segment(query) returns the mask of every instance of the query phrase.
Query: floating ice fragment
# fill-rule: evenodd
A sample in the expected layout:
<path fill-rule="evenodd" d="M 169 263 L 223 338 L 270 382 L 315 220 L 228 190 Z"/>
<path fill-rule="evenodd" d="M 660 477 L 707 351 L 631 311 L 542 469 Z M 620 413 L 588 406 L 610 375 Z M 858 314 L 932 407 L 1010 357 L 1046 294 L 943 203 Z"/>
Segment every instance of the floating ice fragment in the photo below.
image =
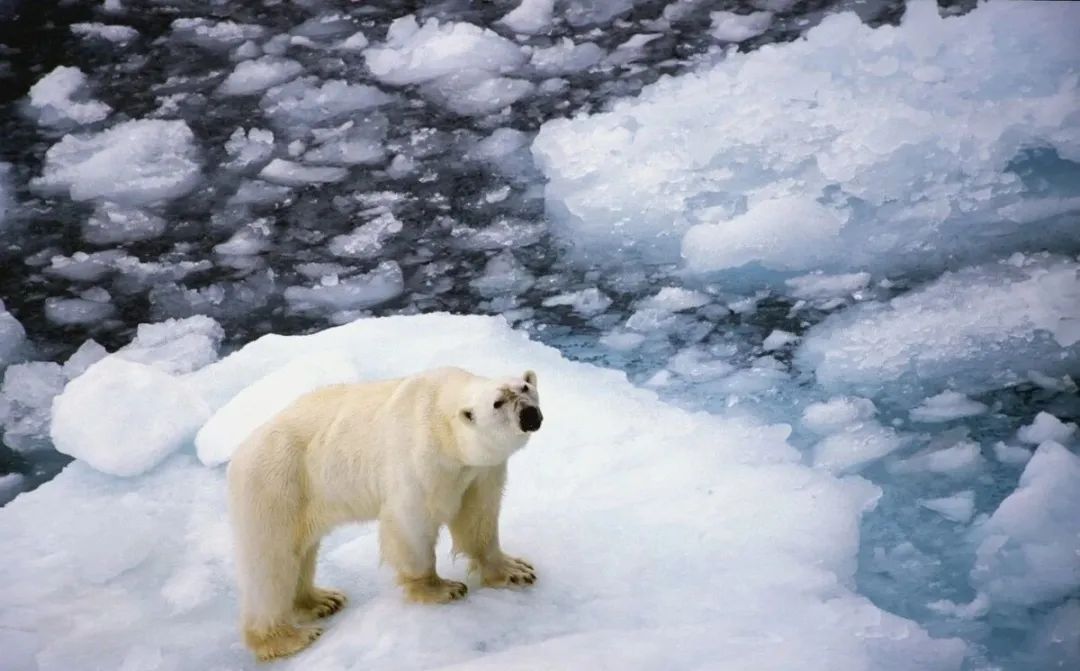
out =
<path fill-rule="evenodd" d="M 324 312 L 328 310 L 356 310 L 369 308 L 386 302 L 400 295 L 404 289 L 404 278 L 400 267 L 395 261 L 384 261 L 369 273 L 342 279 L 335 284 L 325 285 L 321 284 L 310 287 L 292 286 L 285 289 L 284 296 L 292 309 L 303 312 Z"/>
<path fill-rule="evenodd" d="M 779 329 L 774 329 L 764 340 L 762 346 L 765 351 L 774 351 L 796 342 L 800 339 L 798 335 Z"/>
<path fill-rule="evenodd" d="M 60 66 L 51 71 L 31 87 L 28 94 L 29 106 L 39 123 L 50 126 L 81 125 L 97 122 L 106 118 L 113 111 L 110 106 L 101 102 L 88 99 L 85 90 L 87 86 L 87 79 L 84 73 L 76 67 Z"/>
<path fill-rule="evenodd" d="M 924 499 L 919 501 L 920 505 L 941 515 L 951 521 L 965 524 L 970 521 L 974 514 L 975 506 L 975 495 L 973 490 L 966 490 L 950 496 L 932 499 Z"/>
<path fill-rule="evenodd" d="M 287 186 L 300 186 L 308 184 L 317 184 L 339 182 L 347 176 L 347 170 L 341 167 L 321 166 L 310 166 L 276 157 L 259 172 L 259 177 L 270 182 Z"/>
<path fill-rule="evenodd" d="M 521 34 L 538 34 L 544 32 L 552 23 L 555 0 L 521 0 L 520 4 L 501 18 L 498 22 L 514 31 Z"/>
<path fill-rule="evenodd" d="M 572 292 L 561 294 L 544 299 L 543 303 L 544 307 L 563 306 L 571 306 L 574 311 L 583 316 L 588 317 L 603 313 L 611 304 L 611 299 L 598 289 L 594 287 Z"/>
<path fill-rule="evenodd" d="M 85 37 L 102 39 L 115 44 L 123 46 L 133 41 L 139 37 L 139 32 L 130 26 L 114 24 L 106 24 L 98 22 L 73 23 L 70 28 L 73 34 Z"/>
<path fill-rule="evenodd" d="M 764 33 L 772 23 L 773 13 L 766 11 L 753 12 L 746 14 L 738 14 L 727 11 L 717 11 L 710 14 L 712 22 L 710 32 L 716 39 L 725 42 L 741 42 Z"/>
<path fill-rule="evenodd" d="M 926 399 L 917 407 L 911 410 L 910 416 L 913 421 L 929 423 L 945 422 L 960 418 L 978 415 L 986 412 L 989 408 L 984 404 L 970 399 L 964 395 L 953 391 L 945 391 L 937 395 Z"/>
<path fill-rule="evenodd" d="M 122 205 L 142 205 L 171 199 L 188 193 L 199 181 L 200 166 L 193 134 L 183 120 L 135 120 L 121 123 L 98 133 L 66 136 L 46 152 L 42 176 L 32 181 L 32 185 L 46 192 L 68 192 L 74 200 L 108 199 Z"/>
<path fill-rule="evenodd" d="M 264 56 L 258 59 L 241 61 L 221 84 L 218 90 L 222 94 L 230 96 L 239 96 L 255 94 L 293 79 L 303 71 L 303 66 L 294 60 L 272 56 Z"/>
<path fill-rule="evenodd" d="M 1064 444 L 1075 434 L 1077 426 L 1073 423 L 1065 423 L 1045 411 L 1038 413 L 1031 424 L 1021 427 L 1016 435 L 1020 441 L 1030 444 L 1039 444 L 1049 441 Z"/>

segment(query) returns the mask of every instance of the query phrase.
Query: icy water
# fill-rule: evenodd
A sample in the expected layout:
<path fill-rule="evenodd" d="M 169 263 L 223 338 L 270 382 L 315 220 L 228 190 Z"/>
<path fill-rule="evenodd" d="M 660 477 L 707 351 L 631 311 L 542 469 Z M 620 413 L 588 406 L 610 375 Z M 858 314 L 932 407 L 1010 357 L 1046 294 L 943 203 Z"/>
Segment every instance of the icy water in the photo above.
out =
<path fill-rule="evenodd" d="M 5 430 L 0 466 L 3 500 L 52 478 L 67 461 L 48 441 L 50 400 L 92 361 L 131 342 L 138 325 L 207 314 L 214 322 L 185 322 L 189 338 L 139 333 L 146 352 L 161 344 L 204 364 L 266 333 L 303 334 L 364 317 L 437 312 L 496 315 L 573 359 L 616 368 L 678 406 L 787 425 L 805 463 L 839 476 L 857 474 L 882 488 L 876 507 L 862 516 L 855 585 L 880 608 L 917 622 L 935 637 L 965 640 L 964 669 L 1068 668 L 1080 658 L 1080 563 L 1075 522 L 1058 505 L 1077 499 L 1069 456 L 1076 457 L 1080 321 L 1080 117 L 1076 79 L 1080 53 L 1068 37 L 1074 10 L 971 10 L 970 3 L 942 4 L 943 24 L 889 2 L 626 2 L 555 2 L 555 16 L 504 18 L 516 3 L 240 3 L 128 2 L 99 5 L 8 3 L 3 24 L 2 209 L 0 365 L 9 364 L 0 408 Z"/>

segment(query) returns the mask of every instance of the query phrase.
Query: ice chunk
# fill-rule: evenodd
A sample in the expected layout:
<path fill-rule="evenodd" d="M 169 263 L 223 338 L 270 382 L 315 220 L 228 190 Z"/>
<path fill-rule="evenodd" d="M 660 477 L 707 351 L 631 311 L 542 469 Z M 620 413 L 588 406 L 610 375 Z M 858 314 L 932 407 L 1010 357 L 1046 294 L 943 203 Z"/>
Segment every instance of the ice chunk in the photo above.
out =
<path fill-rule="evenodd" d="M 687 231 L 682 244 L 682 254 L 691 270 L 704 272 L 739 267 L 755 261 L 767 268 L 779 270 L 802 270 L 815 266 L 833 251 L 836 235 L 844 225 L 844 219 L 833 210 L 801 195 L 768 200 L 754 205 L 744 214 L 722 223 L 696 225 Z M 792 222 L 799 222 L 798 227 L 793 229 Z"/>
<path fill-rule="evenodd" d="M 771 12 L 761 11 L 742 14 L 726 11 L 717 11 L 710 14 L 711 22 L 710 33 L 718 40 L 725 42 L 741 42 L 764 33 L 772 23 L 773 16 Z"/>
<path fill-rule="evenodd" d="M 109 201 L 103 201 L 96 206 L 94 212 L 84 222 L 82 228 L 82 238 L 93 245 L 107 245 L 152 239 L 160 236 L 165 232 L 167 224 L 163 218 L 147 210 L 119 205 Z"/>
<path fill-rule="evenodd" d="M 802 425 L 816 433 L 823 435 L 832 433 L 873 418 L 877 411 L 873 402 L 868 399 L 855 397 L 836 397 L 824 402 L 813 402 L 804 409 L 802 417 Z"/>
<path fill-rule="evenodd" d="M 603 313 L 612 303 L 611 299 L 597 288 L 593 287 L 577 291 L 561 294 L 547 298 L 542 302 L 545 307 L 562 306 L 572 307 L 574 311 L 583 316 L 590 317 Z"/>
<path fill-rule="evenodd" d="M 1080 458 L 1052 440 L 1039 446 L 1021 476 L 1018 488 L 1004 500 L 990 518 L 978 531 L 981 540 L 976 552 L 976 561 L 971 573 L 972 584 L 996 603 L 1030 606 L 1056 601 L 1073 593 L 1080 585 L 1080 516 L 1075 515 L 1080 506 Z"/>
<path fill-rule="evenodd" d="M 891 464 L 891 471 L 898 473 L 913 473 L 925 471 L 959 477 L 963 477 L 979 467 L 982 462 L 981 452 L 978 444 L 970 441 L 961 441 L 950 447 L 940 448 L 932 447 L 904 460 Z"/>
<path fill-rule="evenodd" d="M 854 472 L 902 447 L 905 442 L 894 430 L 880 425 L 876 420 L 866 419 L 827 436 L 813 447 L 813 463 L 815 467 L 822 468 L 835 473 L 847 473 Z"/>
<path fill-rule="evenodd" d="M 242 128 L 237 128 L 226 143 L 225 148 L 230 157 L 229 162 L 225 166 L 231 169 L 243 170 L 260 165 L 268 161 L 274 150 L 274 135 L 271 131 L 253 127 L 246 131 Z"/>
<path fill-rule="evenodd" d="M 519 295 L 532 287 L 535 282 L 535 278 L 514 256 L 510 250 L 504 250 L 489 259 L 485 267 L 482 275 L 471 280 L 470 284 L 485 297 L 492 297 L 507 294 Z"/>
<path fill-rule="evenodd" d="M 495 250 L 507 248 L 521 248 L 537 244 L 542 238 L 546 229 L 542 223 L 522 221 L 512 219 L 502 218 L 484 228 L 478 229 L 462 226 L 452 229 L 451 234 L 455 241 L 463 248 L 473 250 Z"/>
<path fill-rule="evenodd" d="M 604 50 L 591 42 L 576 44 L 568 38 L 564 39 L 548 48 L 534 50 L 530 59 L 530 65 L 539 73 L 545 76 L 553 76 L 579 72 L 587 69 L 599 63 L 605 56 Z"/>
<path fill-rule="evenodd" d="M 519 34 L 538 34 L 543 32 L 551 25 L 553 16 L 554 0 L 521 0 L 520 4 L 501 18 L 498 22 Z"/>
<path fill-rule="evenodd" d="M 88 124 L 104 120 L 113 109 L 105 103 L 88 99 L 85 92 L 87 79 L 84 73 L 76 67 L 60 66 L 51 71 L 30 88 L 28 96 L 29 105 L 39 123 L 51 126 Z"/>
<path fill-rule="evenodd" d="M 811 300 L 824 299 L 848 296 L 863 289 L 869 284 L 870 274 L 865 272 L 833 275 L 827 275 L 819 271 L 797 277 L 789 278 L 785 282 L 791 295 L 796 298 Z"/>
<path fill-rule="evenodd" d="M 357 32 L 355 33 L 338 44 L 335 48 L 347 51 L 361 51 L 369 46 L 369 41 L 363 32 Z"/>
<path fill-rule="evenodd" d="M 947 387 L 964 394 L 978 393 L 1018 382 L 1026 377 L 1022 372 L 1034 368 L 1055 376 L 1076 368 L 1080 354 L 1080 263 L 1048 255 L 1016 256 L 1007 261 L 949 273 L 924 287 L 896 297 L 886 304 L 861 304 L 826 319 L 807 333 L 795 359 L 803 367 L 815 370 L 818 381 L 829 389 L 851 388 L 864 395 L 878 395 L 887 391 L 913 396 L 937 392 Z"/>
<path fill-rule="evenodd" d="M 23 475 L 16 473 L 9 473 L 0 476 L 0 506 L 2 506 L 11 500 L 19 493 L 23 486 L 24 480 Z"/>
<path fill-rule="evenodd" d="M 329 249 L 332 254 L 339 257 L 365 259 L 377 257 L 388 240 L 400 233 L 403 227 L 402 222 L 389 211 L 385 211 L 380 214 L 370 221 L 358 227 L 348 234 L 336 236 L 330 242 Z"/>
<path fill-rule="evenodd" d="M 1017 434 L 1018 439 L 1028 444 L 1040 444 L 1044 442 L 1051 441 L 1064 444 L 1071 438 L 1076 431 L 1076 423 L 1065 423 L 1047 412 L 1039 412 L 1031 424 L 1021 427 Z"/>
<path fill-rule="evenodd" d="M 966 490 L 947 497 L 920 500 L 919 504 L 924 507 L 935 512 L 952 521 L 964 524 L 970 521 L 974 514 L 975 506 L 975 495 L 973 490 Z"/>
<path fill-rule="evenodd" d="M 303 70 L 303 66 L 298 62 L 290 59 L 273 56 L 264 56 L 258 59 L 241 61 L 221 84 L 218 90 L 222 94 L 232 96 L 252 95 L 286 82 L 298 76 Z"/>
<path fill-rule="evenodd" d="M 50 265 L 43 271 L 49 275 L 60 277 L 73 281 L 92 282 L 99 280 L 112 271 L 115 264 L 121 259 L 126 257 L 125 253 L 119 250 L 108 250 L 94 253 L 76 252 L 69 257 L 59 255 L 53 256 L 50 260 Z"/>
<path fill-rule="evenodd" d="M 261 26 L 250 24 L 242 24 L 230 21 L 223 21 L 217 22 L 204 18 L 180 18 L 174 20 L 171 25 L 173 35 L 180 39 L 207 49 L 220 51 L 236 47 L 247 41 L 260 39 L 265 35 L 266 29 Z"/>
<path fill-rule="evenodd" d="M 62 367 L 62 371 L 66 379 L 71 380 L 81 375 L 93 364 L 107 356 L 107 350 L 93 339 L 88 339 L 66 360 Z"/>
<path fill-rule="evenodd" d="M 302 134 L 303 130 L 312 126 L 327 123 L 356 112 L 371 109 L 390 102 L 392 97 L 373 86 L 362 84 L 351 84 L 343 80 L 329 80 L 322 82 L 314 77 L 304 77 L 268 90 L 260 103 L 277 128 L 290 135 Z"/>
<path fill-rule="evenodd" d="M 116 311 L 115 306 L 107 300 L 92 300 L 84 298 L 71 298 L 51 297 L 45 300 L 45 317 L 54 324 L 62 326 L 77 325 L 90 325 L 99 323 L 114 316 Z"/>
<path fill-rule="evenodd" d="M 370 47 L 365 53 L 367 67 L 377 79 L 385 83 L 400 86 L 412 84 L 422 84 L 424 94 L 462 115 L 486 114 L 512 104 L 532 90 L 530 82 L 500 76 L 523 65 L 525 56 L 517 45 L 490 30 L 466 23 L 441 23 L 436 19 L 429 19 L 421 27 L 412 15 L 396 19 L 388 29 L 386 41 L 380 45 Z"/>
<path fill-rule="evenodd" d="M 273 234 L 272 220 L 268 218 L 261 218 L 249 222 L 239 229 L 226 241 L 214 246 L 215 253 L 227 256 L 251 256 L 259 254 L 271 248 L 271 238 Z"/>
<path fill-rule="evenodd" d="M 340 351 L 325 351 L 300 357 L 269 373 L 244 389 L 214 413 L 194 438 L 199 461 L 211 467 L 229 461 L 235 448 L 257 428 L 283 409 L 297 397 L 322 386 L 357 381 L 360 376 L 350 357 Z"/>
<path fill-rule="evenodd" d="M 115 356 L 130 361 L 152 366 L 169 374 L 180 374 L 199 369 L 217 360 L 219 347 L 225 332 L 217 321 L 205 315 L 196 315 L 185 318 L 166 320 L 158 323 L 141 324 L 137 327 L 135 339 L 118 351 Z"/>
<path fill-rule="evenodd" d="M 19 320 L 6 309 L 1 299 L 0 301 L 0 371 L 10 364 L 19 360 L 23 354 L 26 346 L 26 332 Z"/>
<path fill-rule="evenodd" d="M 336 128 L 327 130 L 316 129 L 312 132 L 319 146 L 306 152 L 303 157 L 304 161 L 311 163 L 326 163 L 340 165 L 374 164 L 382 162 L 387 157 L 384 145 L 388 122 L 384 115 L 371 115 L 362 120 L 351 120 Z"/>
<path fill-rule="evenodd" d="M 4 373 L 3 384 L 0 388 L 0 423 L 3 427 L 3 443 L 20 452 L 26 452 L 49 447 L 47 442 L 51 404 L 54 397 L 61 392 L 66 381 L 61 366 L 51 362 L 31 362 L 8 366 Z"/>
<path fill-rule="evenodd" d="M 121 46 L 128 44 L 139 37 L 139 32 L 130 26 L 115 24 L 106 24 L 98 22 L 73 23 L 70 28 L 73 34 L 85 37 L 102 39 Z"/>
<path fill-rule="evenodd" d="M 335 276 L 327 277 L 319 284 L 311 287 L 295 286 L 288 287 L 283 294 L 292 309 L 303 312 L 323 312 L 329 310 L 357 310 L 369 308 L 386 302 L 400 295 L 404 289 L 404 278 L 400 267 L 395 261 L 384 261 L 368 273 L 340 279 Z"/>
<path fill-rule="evenodd" d="M 983 3 L 963 15 L 941 18 L 932 2 L 909 6 L 900 26 L 870 27 L 852 13 L 831 14 L 797 40 L 745 53 L 733 53 L 701 71 L 659 80 L 636 97 L 614 102 L 605 112 L 545 122 L 531 149 L 547 178 L 545 201 L 557 233 L 573 241 L 580 254 L 626 250 L 655 262 L 676 262 L 684 253 L 692 270 L 729 272 L 753 262 L 780 273 L 872 271 L 876 274 L 986 260 L 1020 245 L 1037 249 L 1072 249 L 1080 239 L 1075 223 L 1080 189 L 1075 180 L 1043 181 L 1021 177 L 1050 162 L 1066 172 L 1080 159 L 1080 117 L 1073 113 L 1080 83 L 1074 78 L 1075 44 L 1057 27 L 1080 22 L 1080 7 L 1072 3 Z"/>
<path fill-rule="evenodd" d="M 125 205 L 142 205 L 171 199 L 188 193 L 199 181 L 200 166 L 193 134 L 183 120 L 135 120 L 121 123 L 99 133 L 83 135 L 68 135 L 46 152 L 43 174 L 32 182 L 33 186 L 47 192 L 68 192 L 73 199 L 80 201 L 101 198 Z"/>
<path fill-rule="evenodd" d="M 338 182 L 344 179 L 348 173 L 346 169 L 340 167 L 324 166 L 310 166 L 276 157 L 259 172 L 259 177 L 270 182 L 287 186 L 300 186 L 308 184 L 317 184 Z"/>
<path fill-rule="evenodd" d="M 1006 464 L 1017 465 L 1026 464 L 1030 459 L 1033 453 L 1030 449 L 1020 446 L 1012 446 L 1000 441 L 993 446 L 995 458 L 1002 463 Z"/>
<path fill-rule="evenodd" d="M 631 10 L 640 0 L 567 0 L 564 11 L 565 20 L 571 25 L 578 28 L 587 26 L 607 24 L 615 18 Z"/>
<path fill-rule="evenodd" d="M 190 442 L 198 429 L 210 415 L 209 408 L 184 382 L 155 368 L 114 357 L 108 357 L 92 366 L 81 376 L 69 383 L 53 403 L 50 435 L 58 451 L 83 461 L 100 472 L 125 477 L 140 475 L 154 467 L 169 455 Z"/>
<path fill-rule="evenodd" d="M 778 329 L 774 329 L 764 340 L 762 346 L 765 351 L 775 351 L 800 340 L 798 336 L 790 332 Z"/>
<path fill-rule="evenodd" d="M 950 391 L 945 391 L 937 395 L 926 399 L 917 407 L 911 410 L 910 416 L 913 421 L 930 423 L 945 422 L 960 418 L 975 416 L 986 412 L 989 408 L 985 404 L 975 401 L 958 392 Z"/>
<path fill-rule="evenodd" d="M 711 300 L 709 296 L 700 292 L 680 287 L 663 287 L 653 296 L 643 301 L 639 306 L 643 309 L 650 309 L 667 312 L 678 312 L 696 309 L 708 304 Z"/>

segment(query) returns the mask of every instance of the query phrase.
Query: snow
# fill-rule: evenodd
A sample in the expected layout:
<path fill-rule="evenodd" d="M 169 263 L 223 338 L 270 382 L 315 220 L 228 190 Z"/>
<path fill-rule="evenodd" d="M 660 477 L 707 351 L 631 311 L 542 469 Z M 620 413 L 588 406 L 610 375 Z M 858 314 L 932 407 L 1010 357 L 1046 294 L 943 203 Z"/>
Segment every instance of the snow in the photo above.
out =
<path fill-rule="evenodd" d="M 1069 179 L 1042 182 L 1021 179 L 1017 172 L 1049 151 L 1070 162 L 1080 157 L 1080 117 L 1074 113 L 1080 82 L 1075 79 L 1076 43 L 1056 27 L 1080 22 L 1080 6 L 1070 3 L 983 3 L 963 15 L 941 18 L 934 3 L 918 2 L 909 5 L 900 26 L 871 28 L 851 13 L 832 14 L 791 43 L 734 54 L 692 73 L 658 80 L 636 97 L 613 101 L 604 112 L 545 122 L 531 148 L 546 177 L 545 202 L 558 234 L 574 242 L 579 253 L 626 251 L 662 264 L 684 261 L 692 272 L 735 273 L 760 266 L 783 275 L 819 270 L 832 274 L 871 271 L 881 273 L 946 265 L 959 259 L 983 261 L 1025 242 L 1040 250 L 1076 245 L 1077 181 Z"/>
<path fill-rule="evenodd" d="M 149 365 L 171 374 L 187 373 L 205 366 L 217 360 L 219 347 L 224 336 L 224 330 L 213 318 L 203 315 L 196 315 L 180 319 L 168 319 L 161 322 L 138 325 L 134 340 L 118 350 L 115 356 L 128 361 Z"/>
<path fill-rule="evenodd" d="M 29 106 L 38 122 L 44 125 L 57 126 L 84 125 L 104 120 L 112 112 L 112 108 L 107 104 L 87 98 L 86 92 L 87 84 L 86 75 L 77 67 L 61 66 L 56 68 L 42 78 L 30 88 L 28 95 Z"/>
<path fill-rule="evenodd" d="M 66 136 L 46 152 L 43 173 L 31 183 L 34 187 L 49 193 L 68 193 L 73 200 L 107 199 L 121 205 L 144 205 L 176 198 L 191 191 L 200 179 L 200 164 L 194 135 L 184 121 L 144 119 L 122 122 L 98 133 Z"/>
<path fill-rule="evenodd" d="M 959 670 L 966 646 L 956 639 L 933 639 L 916 624 L 885 612 L 853 592 L 860 516 L 873 507 L 881 490 L 860 478 L 838 478 L 806 468 L 786 439 L 790 429 L 742 418 L 694 414 L 661 403 L 652 393 L 634 388 L 618 373 L 570 361 L 492 318 L 427 315 L 364 320 L 307 336 L 266 336 L 183 379 L 111 356 L 74 381 L 58 401 L 54 432 L 69 451 L 84 454 L 52 481 L 0 508 L 0 528 L 11 587 L 0 592 L 0 609 L 20 615 L 18 627 L 0 627 L 0 645 L 15 668 L 69 669 L 91 658 L 100 668 L 255 668 L 239 641 L 229 535 L 224 516 L 224 470 L 204 467 L 189 453 L 195 417 L 224 408 L 245 389 L 270 403 L 294 395 L 295 388 L 258 382 L 305 356 L 334 352 L 352 362 L 362 380 L 396 376 L 439 365 L 462 365 L 488 376 L 531 367 L 539 372 L 548 422 L 526 450 L 514 457 L 502 518 L 503 543 L 538 566 L 542 581 L 527 593 L 474 589 L 467 600 L 451 608 L 408 606 L 379 560 L 372 525 L 345 527 L 324 541 L 319 581 L 346 590 L 354 599 L 311 650 L 278 664 L 283 668 L 330 668 L 361 658 L 365 668 L 528 668 L 541 658 L 546 666 L 570 668 L 619 664 L 639 669 L 695 668 Z M 457 579 L 466 572 L 444 541 L 438 551 L 441 572 Z M 120 480 L 95 471 L 87 459 L 100 459 L 99 467 L 139 475 Z M 627 531 L 651 541 L 624 551 Z M 148 424 L 173 423 L 170 431 L 148 437 Z M 226 426 L 253 420 L 237 408 Z M 121 432 L 112 423 L 132 412 Z M 289 379 L 309 367 L 297 363 Z M 176 449 L 154 467 L 150 461 Z"/>
<path fill-rule="evenodd" d="M 1002 501 L 988 521 L 978 529 L 979 543 L 971 576 L 972 585 L 996 603 L 1018 606 L 1029 606 L 1054 602 L 1072 593 L 1080 586 L 1080 518 L 1075 513 L 1080 505 L 1080 459 L 1056 442 L 1048 441 L 1039 446 L 1023 471 L 1018 488 Z"/>
<path fill-rule="evenodd" d="M 710 14 L 712 23 L 710 31 L 713 37 L 722 42 L 741 42 L 764 33 L 772 23 L 773 16 L 771 12 L 763 11 L 753 12 L 746 14 L 738 14 L 727 11 L 717 11 Z"/>
<path fill-rule="evenodd" d="M 807 332 L 796 357 L 801 366 L 814 372 L 819 383 L 831 390 L 850 389 L 866 397 L 888 392 L 925 397 L 948 388 L 961 394 L 977 393 L 1019 382 L 1025 370 L 1036 369 L 1054 376 L 1073 370 L 1080 356 L 1080 265 L 1076 261 L 1047 255 L 1016 255 L 1005 261 L 948 273 L 928 284 L 883 303 L 864 303 L 830 317 Z"/>
<path fill-rule="evenodd" d="M 390 25 L 385 42 L 369 47 L 364 53 L 367 67 L 379 81 L 396 86 L 419 84 L 428 97 L 461 115 L 484 115 L 512 104 L 532 90 L 532 85 L 527 81 L 500 76 L 521 66 L 526 58 L 518 46 L 488 29 L 462 22 L 441 23 L 436 19 L 429 19 L 421 26 L 413 15 L 398 18 Z"/>
<path fill-rule="evenodd" d="M 910 411 L 910 416 L 913 421 L 928 423 L 945 422 L 961 418 L 970 417 L 984 413 L 989 409 L 985 404 L 975 401 L 957 392 L 951 391 L 946 391 L 926 399 L 918 406 Z"/>
<path fill-rule="evenodd" d="M 1021 427 L 1017 434 L 1017 438 L 1024 443 L 1037 445 L 1049 441 L 1066 444 L 1075 433 L 1077 428 L 1075 423 L 1065 423 L 1047 412 L 1039 412 L 1034 419 L 1031 424 Z"/>
<path fill-rule="evenodd" d="M 950 496 L 931 499 L 920 500 L 920 505 L 939 514 L 949 520 L 963 524 L 967 523 L 973 518 L 975 507 L 975 495 L 973 490 L 966 490 Z"/>
<path fill-rule="evenodd" d="M 85 373 L 69 383 L 53 402 L 50 435 L 57 450 L 73 457 L 106 474 L 127 477 L 140 475 L 155 467 L 171 454 L 192 440 L 196 431 L 209 417 L 208 406 L 182 381 L 153 367 L 113 357 L 108 357 L 90 366 Z"/>
<path fill-rule="evenodd" d="M 303 66 L 295 60 L 270 56 L 264 56 L 258 59 L 241 61 L 225 79 L 218 89 L 221 94 L 229 96 L 251 95 L 286 82 L 293 79 L 303 72 Z"/>
<path fill-rule="evenodd" d="M 555 0 L 521 0 L 520 4 L 501 18 L 499 23 L 520 34 L 534 35 L 544 32 L 552 23 Z"/>

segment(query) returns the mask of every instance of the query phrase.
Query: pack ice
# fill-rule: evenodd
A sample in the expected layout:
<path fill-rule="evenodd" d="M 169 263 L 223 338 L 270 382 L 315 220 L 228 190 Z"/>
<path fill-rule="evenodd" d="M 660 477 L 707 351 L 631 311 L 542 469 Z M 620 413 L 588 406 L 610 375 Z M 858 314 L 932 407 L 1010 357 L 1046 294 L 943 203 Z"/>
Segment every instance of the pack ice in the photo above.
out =
<path fill-rule="evenodd" d="M 279 666 L 298 669 L 571 668 L 589 667 L 746 669 L 897 670 L 959 669 L 966 646 L 956 639 L 934 639 L 914 623 L 883 611 L 853 591 L 860 516 L 873 507 L 881 491 L 860 477 L 839 478 L 804 466 L 787 440 L 789 426 L 682 411 L 629 384 L 623 374 L 568 360 L 493 318 L 432 315 L 362 320 L 307 336 L 264 336 L 220 361 L 189 372 L 107 357 L 71 383 L 57 400 L 52 429 L 78 458 L 55 479 L 0 508 L 0 534 L 5 540 L 6 587 L 0 593 L 0 645 L 8 669 L 255 669 L 238 636 L 230 541 L 224 514 L 224 470 L 200 462 L 221 463 L 246 430 L 300 390 L 345 371 L 346 378 L 375 379 L 451 363 L 492 375 L 529 368 L 539 371 L 548 422 L 526 451 L 514 457 L 503 519 L 504 545 L 529 557 L 540 569 L 541 583 L 525 592 L 474 589 L 464 603 L 446 608 L 407 605 L 378 559 L 375 529 L 369 525 L 340 529 L 325 542 L 318 580 L 348 591 L 352 601 L 313 648 Z M 153 426 L 139 432 L 162 442 L 152 455 L 132 440 L 128 425 L 139 415 Z M 466 573 L 443 542 L 438 553 L 443 574 L 457 578 Z M 209 413 L 196 457 L 191 440 Z"/>
<path fill-rule="evenodd" d="M 788 274 L 816 270 L 868 269 L 880 273 L 938 266 L 957 259 L 980 260 L 1027 245 L 1043 250 L 1080 241 L 1080 232 L 1069 217 L 1080 211 L 1080 187 L 1067 168 L 1080 159 L 1080 84 L 1075 71 L 1080 45 L 1057 26 L 1080 24 L 1080 6 L 1070 3 L 983 3 L 963 16 L 941 18 L 934 3 L 910 2 L 900 26 L 868 27 L 852 13 L 833 14 L 793 43 L 768 45 L 747 53 L 731 53 L 714 65 L 686 75 L 659 80 L 636 98 L 616 101 L 607 112 L 546 122 L 531 148 L 548 179 L 544 198 L 557 229 L 583 252 L 620 250 L 662 263 L 680 260 L 693 273 L 713 273 L 747 267 Z M 1024 178 L 1036 168 L 1049 179 Z"/>

